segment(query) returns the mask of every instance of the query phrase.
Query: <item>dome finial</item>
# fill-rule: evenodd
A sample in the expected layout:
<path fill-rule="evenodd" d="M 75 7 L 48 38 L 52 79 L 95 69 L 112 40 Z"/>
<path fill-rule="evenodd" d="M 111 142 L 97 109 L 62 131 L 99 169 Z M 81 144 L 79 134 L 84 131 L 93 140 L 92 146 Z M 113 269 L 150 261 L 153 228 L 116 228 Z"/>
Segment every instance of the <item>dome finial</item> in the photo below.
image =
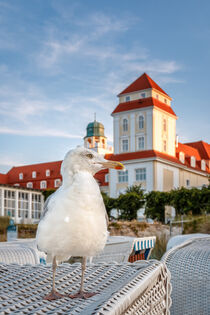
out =
<path fill-rule="evenodd" d="M 96 113 L 94 113 L 94 121 L 96 121 Z"/>

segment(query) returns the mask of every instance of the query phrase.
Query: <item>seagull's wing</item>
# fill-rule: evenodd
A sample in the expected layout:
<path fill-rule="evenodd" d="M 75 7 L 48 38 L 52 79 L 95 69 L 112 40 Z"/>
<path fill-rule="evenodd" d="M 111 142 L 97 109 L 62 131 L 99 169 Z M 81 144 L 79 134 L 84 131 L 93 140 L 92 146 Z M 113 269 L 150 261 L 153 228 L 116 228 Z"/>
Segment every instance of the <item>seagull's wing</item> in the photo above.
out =
<path fill-rule="evenodd" d="M 46 200 L 44 204 L 44 207 L 43 212 L 41 216 L 40 221 L 44 218 L 49 209 L 48 204 L 49 206 L 49 201 L 50 201 L 53 195 L 52 193 Z"/>
<path fill-rule="evenodd" d="M 107 230 L 109 225 L 109 220 L 106 210 L 105 211 L 105 217 L 107 225 Z"/>

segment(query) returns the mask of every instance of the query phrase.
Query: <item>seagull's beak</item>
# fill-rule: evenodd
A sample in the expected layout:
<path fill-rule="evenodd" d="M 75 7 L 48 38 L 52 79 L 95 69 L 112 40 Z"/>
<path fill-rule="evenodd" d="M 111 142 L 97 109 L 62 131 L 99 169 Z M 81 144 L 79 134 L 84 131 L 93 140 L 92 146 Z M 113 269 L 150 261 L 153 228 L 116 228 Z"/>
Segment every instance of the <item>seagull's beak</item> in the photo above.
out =
<path fill-rule="evenodd" d="M 123 170 L 125 168 L 123 164 L 119 162 L 115 161 L 111 161 L 105 160 L 106 161 L 99 163 L 102 164 L 104 168 L 110 168 L 119 170 Z"/>

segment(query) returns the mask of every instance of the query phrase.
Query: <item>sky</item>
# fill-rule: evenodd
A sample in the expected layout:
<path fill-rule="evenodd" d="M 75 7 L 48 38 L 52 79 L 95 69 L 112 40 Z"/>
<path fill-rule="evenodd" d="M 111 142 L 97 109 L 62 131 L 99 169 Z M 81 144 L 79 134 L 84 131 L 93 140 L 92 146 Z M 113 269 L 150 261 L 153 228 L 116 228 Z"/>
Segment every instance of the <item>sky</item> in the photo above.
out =
<path fill-rule="evenodd" d="M 5 173 L 13 166 L 61 160 L 67 151 L 78 145 L 82 145 L 88 123 L 94 120 L 94 112 L 98 121 L 103 122 L 108 140 L 112 145 L 113 135 L 113 123 L 111 113 L 118 103 L 117 95 L 145 71 L 173 98 L 172 107 L 178 117 L 177 126 L 177 133 L 181 142 L 186 142 L 203 140 L 210 143 L 210 96 L 210 20 L 209 16 L 210 4 L 209 0 L 198 1 L 192 0 L 162 1 L 152 0 L 148 1 L 136 0 L 95 0 L 80 1 L 72 0 L 0 0 L 0 172 Z"/>

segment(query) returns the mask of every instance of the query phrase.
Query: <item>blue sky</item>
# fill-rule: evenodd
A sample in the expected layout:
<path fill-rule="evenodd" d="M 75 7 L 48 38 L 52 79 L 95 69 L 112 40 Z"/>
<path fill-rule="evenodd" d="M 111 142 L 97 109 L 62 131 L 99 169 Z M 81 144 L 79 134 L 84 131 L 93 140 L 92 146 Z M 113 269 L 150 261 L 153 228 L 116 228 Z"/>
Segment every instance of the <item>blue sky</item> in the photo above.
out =
<path fill-rule="evenodd" d="M 210 4 L 208 0 L 202 2 L 193 0 L 175 1 L 104 0 L 98 1 L 44 0 L 0 0 L 0 172 L 5 172 L 12 166 L 60 160 L 68 150 L 83 142 L 87 124 L 92 120 L 96 111 L 97 119 L 104 124 L 107 137 L 112 143 L 112 119 L 110 114 L 117 104 L 117 94 L 145 71 L 173 98 L 173 109 L 179 117 L 177 124 L 177 132 L 181 142 L 202 140 L 210 142 L 209 111 L 210 69 Z"/>

